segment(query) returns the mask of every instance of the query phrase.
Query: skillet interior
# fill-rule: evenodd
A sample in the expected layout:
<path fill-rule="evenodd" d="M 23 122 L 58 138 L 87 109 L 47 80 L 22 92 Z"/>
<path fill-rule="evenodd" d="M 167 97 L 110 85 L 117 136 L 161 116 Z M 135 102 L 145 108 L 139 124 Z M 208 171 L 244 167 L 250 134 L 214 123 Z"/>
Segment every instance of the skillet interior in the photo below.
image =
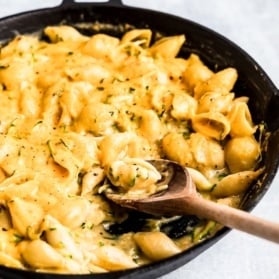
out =
<path fill-rule="evenodd" d="M 263 164 L 266 165 L 266 172 L 249 190 L 243 201 L 244 210 L 250 210 L 257 204 L 269 187 L 278 167 L 279 161 L 279 113 L 278 109 L 279 103 L 278 91 L 257 63 L 238 47 L 223 37 L 208 29 L 190 21 L 158 12 L 122 6 L 120 1 L 112 1 L 108 3 L 94 4 L 75 4 L 70 1 L 65 1 L 60 7 L 30 12 L 6 18 L 0 21 L 0 40 L 9 40 L 19 33 L 32 33 L 40 30 L 47 25 L 56 25 L 62 23 L 70 24 L 99 22 L 100 31 L 119 36 L 130 26 L 141 28 L 150 28 L 158 34 L 169 35 L 186 34 L 187 42 L 179 55 L 186 57 L 192 52 L 198 54 L 205 63 L 213 69 L 218 70 L 230 66 L 237 68 L 240 77 L 235 87 L 236 95 L 245 95 L 250 97 L 249 106 L 256 124 L 264 120 L 271 134 L 263 160 Z M 20 270 L 15 270 L 10 268 L 0 267 L 0 275 L 6 278 L 120 278 L 155 278 L 173 270 L 189 261 L 223 237 L 228 230 L 224 228 L 214 237 L 183 253 L 170 259 L 134 270 L 114 272 L 107 274 L 73 276 L 69 275 L 56 275 L 32 273 Z M 87 33 L 92 31 L 85 26 L 80 28 Z"/>

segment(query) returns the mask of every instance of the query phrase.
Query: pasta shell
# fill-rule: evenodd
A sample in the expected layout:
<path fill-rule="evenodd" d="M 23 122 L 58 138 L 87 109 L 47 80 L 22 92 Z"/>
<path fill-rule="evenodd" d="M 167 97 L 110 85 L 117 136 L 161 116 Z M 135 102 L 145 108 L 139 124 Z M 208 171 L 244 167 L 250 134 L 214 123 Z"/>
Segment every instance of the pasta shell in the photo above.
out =
<path fill-rule="evenodd" d="M 153 165 L 143 160 L 139 159 L 126 159 L 122 161 L 116 161 L 111 164 L 109 168 L 107 175 L 113 185 L 119 187 L 124 190 L 125 196 L 131 197 L 133 195 L 142 197 L 147 195 L 151 195 L 155 193 L 157 189 L 156 183 L 161 179 L 161 175 Z"/>
<path fill-rule="evenodd" d="M 66 85 L 65 90 L 59 99 L 59 103 L 62 109 L 61 122 L 68 122 L 64 119 L 70 118 L 70 122 L 72 118 L 77 118 L 80 113 L 81 112 L 88 97 L 92 92 L 94 87 L 87 81 L 75 81 L 77 82 L 72 82 Z"/>
<path fill-rule="evenodd" d="M 6 266 L 9 267 L 18 268 L 22 269 L 23 267 L 22 263 L 20 261 L 5 253 L 0 251 L 0 265 Z"/>
<path fill-rule="evenodd" d="M 109 166 L 112 162 L 117 160 L 121 160 L 126 157 L 137 157 L 145 159 L 150 157 L 152 153 L 153 155 L 152 148 L 147 140 L 141 137 L 129 132 L 125 132 L 123 133 L 118 133 L 104 137 L 100 143 L 100 150 L 102 155 L 100 159 L 103 166 Z"/>
<path fill-rule="evenodd" d="M 210 112 L 206 113 L 201 113 L 196 115 L 192 120 L 192 126 L 195 131 L 205 135 L 206 136 L 219 140 L 222 140 L 229 134 L 230 130 L 230 123 L 226 117 L 222 114 L 218 112 Z"/>
<path fill-rule="evenodd" d="M 237 73 L 236 69 L 232 68 L 227 68 L 225 69 L 220 71 L 214 74 L 208 79 L 204 82 L 200 83 L 194 88 L 195 98 L 198 99 L 204 94 L 207 92 L 230 92 L 232 89 L 237 79 Z"/>
<path fill-rule="evenodd" d="M 198 108 L 197 112 L 200 113 L 213 111 L 214 112 L 219 112 L 225 114 L 230 110 L 234 96 L 234 94 L 232 93 L 211 92 L 206 92 L 208 93 L 203 94 L 198 101 Z"/>
<path fill-rule="evenodd" d="M 14 235 L 15 231 L 13 230 L 8 231 L 2 230 L 0 230 L 0 252 L 6 253 L 7 254 L 13 256 L 17 255 L 17 246 L 16 248 L 17 242 L 15 241 L 15 237 Z"/>
<path fill-rule="evenodd" d="M 44 241 L 43 241 L 39 239 L 28 242 L 27 241 L 23 247 L 22 246 L 22 250 L 21 254 L 25 261 L 31 266 L 35 268 L 56 268 L 63 267 L 63 258 L 57 251 Z"/>
<path fill-rule="evenodd" d="M 173 117 L 178 120 L 184 120 L 191 119 L 196 114 L 197 108 L 197 101 L 191 96 L 185 93 L 183 94 L 176 93 L 173 98 L 172 103 L 172 108 L 171 113 L 172 117 Z"/>
<path fill-rule="evenodd" d="M 145 48 L 149 47 L 150 41 L 151 41 L 152 33 L 150 29 L 135 29 L 125 33 L 121 40 L 121 44 L 126 44 L 130 42 L 137 42 L 141 47 Z"/>
<path fill-rule="evenodd" d="M 4 58 L 1 62 L 2 65 L 9 65 L 9 66 L 3 69 L 1 69 L 0 74 L 0 79 L 1 81 L 5 81 L 5 85 L 8 90 L 18 90 L 30 82 L 31 83 L 33 83 L 35 78 L 32 63 L 26 59 L 15 57 L 17 58 L 11 58 L 6 61 Z"/>
<path fill-rule="evenodd" d="M 193 155 L 193 159 L 194 163 L 191 165 L 187 165 L 193 168 L 197 169 L 203 172 L 205 172 L 210 169 L 214 169 L 215 170 L 219 169 L 223 169 L 225 164 L 224 156 L 224 152 L 222 146 L 215 140 L 203 135 L 199 133 L 192 133 L 188 141 L 190 150 Z"/>
<path fill-rule="evenodd" d="M 137 264 L 122 250 L 116 247 L 108 245 L 103 245 L 105 246 L 100 247 L 95 250 L 95 254 L 98 258 L 98 265 L 108 270 L 113 271 L 124 269 L 133 268 L 137 267 Z"/>
<path fill-rule="evenodd" d="M 166 58 L 175 58 L 186 39 L 184 35 L 177 35 L 179 36 L 175 36 L 165 37 L 155 42 L 149 49 L 151 54 L 155 56 L 160 56 Z"/>
<path fill-rule="evenodd" d="M 29 36 L 23 35 L 25 36 L 16 36 L 9 44 L 2 47 L 1 50 L 1 59 L 5 58 L 5 57 L 13 55 L 16 53 L 26 53 L 29 51 L 36 51 L 40 43 L 38 37 L 34 36 Z"/>
<path fill-rule="evenodd" d="M 37 232 L 45 214 L 41 207 L 36 203 L 23 200 L 23 199 L 18 198 L 14 198 L 7 203 L 11 217 L 13 226 L 22 236 L 31 237 Z"/>
<path fill-rule="evenodd" d="M 64 225 L 69 228 L 75 228 L 80 227 L 83 222 L 85 222 L 85 221 L 90 209 L 90 203 L 87 199 L 83 198 L 73 198 L 75 197 L 71 198 L 65 199 L 57 204 L 51 209 L 50 209 L 48 213 L 58 220 Z"/>
<path fill-rule="evenodd" d="M 33 174 L 30 172 L 26 171 L 26 172 L 15 174 L 12 176 L 8 178 L 0 184 L 0 199 L 8 201 L 9 200 L 13 199 L 13 197 L 16 197 L 24 199 L 24 198 L 32 196 L 35 197 L 38 190 L 38 186 L 37 183 L 33 180 L 34 178 Z"/>
<path fill-rule="evenodd" d="M 118 112 L 114 106 L 107 104 L 103 104 L 101 103 L 96 106 L 94 104 L 95 100 L 85 106 L 82 110 L 78 118 L 79 124 L 78 130 L 90 132 L 97 136 L 105 135 L 113 132 L 115 123 L 118 117 Z"/>
<path fill-rule="evenodd" d="M 168 159 L 173 160 L 183 165 L 188 166 L 193 166 L 194 159 L 193 156 L 192 152 L 191 152 L 189 143 L 182 134 L 173 132 L 168 134 L 164 137 L 162 141 L 162 145 L 163 151 Z"/>
<path fill-rule="evenodd" d="M 48 243 L 53 247 L 54 247 L 61 252 L 64 256 L 69 256 L 74 259 L 80 261 L 82 261 L 83 257 L 81 250 L 80 250 L 72 237 L 71 237 L 69 229 L 64 226 L 54 218 L 52 216 L 48 215 L 45 218 L 44 224 L 42 226 L 45 231 L 46 238 Z"/>
<path fill-rule="evenodd" d="M 143 110 L 141 114 L 141 116 L 139 126 L 139 133 L 143 135 L 143 137 L 147 139 L 151 142 L 161 139 L 163 132 L 163 127 L 161 123 L 157 114 L 152 110 Z"/>
<path fill-rule="evenodd" d="M 246 136 L 242 137 L 236 137 L 229 140 L 226 144 L 224 149 L 225 153 L 225 159 L 230 171 L 234 173 L 246 170 L 252 170 L 255 168 L 260 157 L 261 151 L 259 143 L 251 136 Z"/>
<path fill-rule="evenodd" d="M 199 191 L 207 191 L 212 189 L 213 185 L 202 173 L 195 169 L 191 168 L 188 167 L 187 170 L 188 170 L 191 177 L 196 186 Z"/>
<path fill-rule="evenodd" d="M 156 232 L 139 232 L 134 235 L 134 238 L 137 244 L 146 256 L 151 259 L 156 261 L 164 259 L 177 254 L 181 252 L 181 251 L 175 244 L 172 240 L 163 233 L 158 231 L 154 231 Z"/>
<path fill-rule="evenodd" d="M 195 87 L 195 86 L 209 79 L 213 74 L 213 72 L 205 65 L 204 64 L 197 55 L 193 54 L 191 54 L 188 60 L 188 66 L 183 75 L 183 80 L 192 91 Z"/>
<path fill-rule="evenodd" d="M 220 198 L 226 197 L 234 195 L 238 195 L 243 193 L 247 190 L 250 185 L 263 171 L 263 169 L 260 169 L 256 171 L 244 171 L 233 174 L 231 174 L 225 177 L 219 182 L 218 182 L 214 188 L 213 187 L 212 193 L 215 197 Z"/>
<path fill-rule="evenodd" d="M 82 196 L 87 194 L 93 191 L 97 185 L 105 179 L 105 173 L 103 168 L 99 167 L 94 167 L 84 175 L 82 179 L 82 185 L 81 194 Z"/>
<path fill-rule="evenodd" d="M 81 49 L 82 52 L 93 57 L 101 59 L 107 59 L 105 58 L 112 56 L 110 55 L 115 55 L 116 49 L 119 44 L 119 39 L 105 34 L 96 34 L 89 39 Z"/>
<path fill-rule="evenodd" d="M 1 206 L 0 204 L 0 228 L 7 230 L 11 228 L 12 226 L 11 219 L 6 208 L 2 207 Z"/>
<path fill-rule="evenodd" d="M 248 107 L 246 103 L 244 102 L 236 101 L 238 102 L 235 102 L 230 111 L 228 115 L 228 118 L 230 122 L 231 129 L 230 133 L 232 137 L 245 136 L 250 136 L 254 134 L 257 128 L 253 123 L 249 108 Z"/>

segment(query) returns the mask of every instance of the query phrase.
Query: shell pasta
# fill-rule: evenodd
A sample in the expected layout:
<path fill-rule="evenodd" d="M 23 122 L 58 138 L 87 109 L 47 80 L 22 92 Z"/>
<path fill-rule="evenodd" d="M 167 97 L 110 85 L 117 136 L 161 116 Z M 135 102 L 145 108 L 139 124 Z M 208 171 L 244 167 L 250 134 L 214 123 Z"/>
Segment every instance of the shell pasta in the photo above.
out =
<path fill-rule="evenodd" d="M 114 234 L 106 229 L 107 224 L 120 223 L 128 218 L 130 212 L 114 205 L 101 194 L 109 184 L 129 192 L 133 196 L 152 195 L 158 190 L 155 185 L 161 178 L 160 173 L 145 160 L 163 158 L 176 161 L 188 168 L 201 194 L 207 198 L 233 206 L 238 206 L 238 202 L 249 186 L 264 170 L 258 166 L 261 156 L 261 145 L 255 136 L 258 126 L 254 124 L 247 103 L 248 97 L 236 98 L 233 90 L 237 77 L 237 69 L 229 68 L 214 72 L 206 66 L 195 53 L 186 58 L 179 57 L 179 52 L 186 39 L 184 35 L 163 37 L 153 42 L 151 29 L 135 29 L 127 32 L 120 38 L 104 34 L 84 35 L 72 26 L 47 26 L 43 31 L 48 40 L 42 40 L 32 35 L 20 35 L 2 47 L 0 57 L 0 265 L 43 272 L 82 274 L 106 272 L 137 267 L 175 255 L 208 237 L 220 228 L 218 224 L 205 220 L 192 232 L 175 239 L 160 229 L 166 218 L 152 218 L 148 221 L 150 225 L 138 230 Z"/>

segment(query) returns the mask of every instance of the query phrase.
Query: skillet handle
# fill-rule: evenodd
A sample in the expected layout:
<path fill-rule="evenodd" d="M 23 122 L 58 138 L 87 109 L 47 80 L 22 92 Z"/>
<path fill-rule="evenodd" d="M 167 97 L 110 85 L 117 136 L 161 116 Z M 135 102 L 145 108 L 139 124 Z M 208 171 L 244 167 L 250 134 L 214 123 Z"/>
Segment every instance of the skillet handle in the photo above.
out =
<path fill-rule="evenodd" d="M 63 0 L 61 4 L 62 7 L 66 7 L 73 6 L 83 4 L 87 4 L 94 3 L 95 5 L 112 6 L 124 6 L 122 0 L 110 0 L 102 2 L 94 2 L 94 0 L 91 1 L 93 2 L 77 2 L 74 0 Z"/>

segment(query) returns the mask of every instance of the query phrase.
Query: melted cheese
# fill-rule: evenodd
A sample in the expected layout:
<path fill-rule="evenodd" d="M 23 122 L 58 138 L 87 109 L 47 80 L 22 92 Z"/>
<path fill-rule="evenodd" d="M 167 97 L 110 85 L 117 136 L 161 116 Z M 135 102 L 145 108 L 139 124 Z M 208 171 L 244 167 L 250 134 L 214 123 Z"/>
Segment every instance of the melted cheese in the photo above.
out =
<path fill-rule="evenodd" d="M 127 215 L 120 214 L 116 206 L 112 206 L 99 193 L 108 177 L 118 187 L 133 189 L 132 194 L 155 193 L 154 184 L 161 176 L 142 160 L 154 158 L 169 158 L 191 168 L 200 190 L 204 191 L 210 198 L 215 199 L 214 195 L 229 198 L 246 190 L 252 178 L 256 178 L 260 173 L 254 170 L 260 153 L 259 144 L 254 139 L 253 134 L 256 129 L 252 122 L 245 98 L 236 100 L 231 90 L 237 77 L 237 70 L 230 68 L 215 74 L 205 66 L 195 54 L 188 59 L 176 57 L 186 38 L 182 35 L 163 38 L 150 46 L 151 30 L 132 30 L 119 39 L 103 34 L 84 36 L 70 26 L 49 27 L 44 30 L 51 42 L 41 41 L 34 36 L 19 36 L 2 48 L 0 58 L 0 264 L 19 268 L 62 273 L 96 273 L 131 268 L 176 254 L 194 244 L 189 239 L 175 242 L 154 227 L 143 234 L 126 233 L 120 236 L 112 236 L 104 230 L 104 223 L 121 221 Z M 228 142 L 224 153 L 224 142 L 233 141 L 233 137 L 241 137 L 242 149 L 253 142 L 253 152 L 244 155 L 248 164 L 242 164 L 241 171 L 232 177 L 234 184 L 238 185 L 237 179 L 241 178 L 241 190 L 236 185 L 230 189 L 230 175 L 220 186 L 217 178 L 220 174 L 229 173 L 226 160 L 231 168 L 241 156 Z M 246 107 L 244 112 L 235 116 L 235 107 Z M 214 192 L 209 190 L 215 185 Z M 249 181 L 242 181 L 249 176 Z"/>

